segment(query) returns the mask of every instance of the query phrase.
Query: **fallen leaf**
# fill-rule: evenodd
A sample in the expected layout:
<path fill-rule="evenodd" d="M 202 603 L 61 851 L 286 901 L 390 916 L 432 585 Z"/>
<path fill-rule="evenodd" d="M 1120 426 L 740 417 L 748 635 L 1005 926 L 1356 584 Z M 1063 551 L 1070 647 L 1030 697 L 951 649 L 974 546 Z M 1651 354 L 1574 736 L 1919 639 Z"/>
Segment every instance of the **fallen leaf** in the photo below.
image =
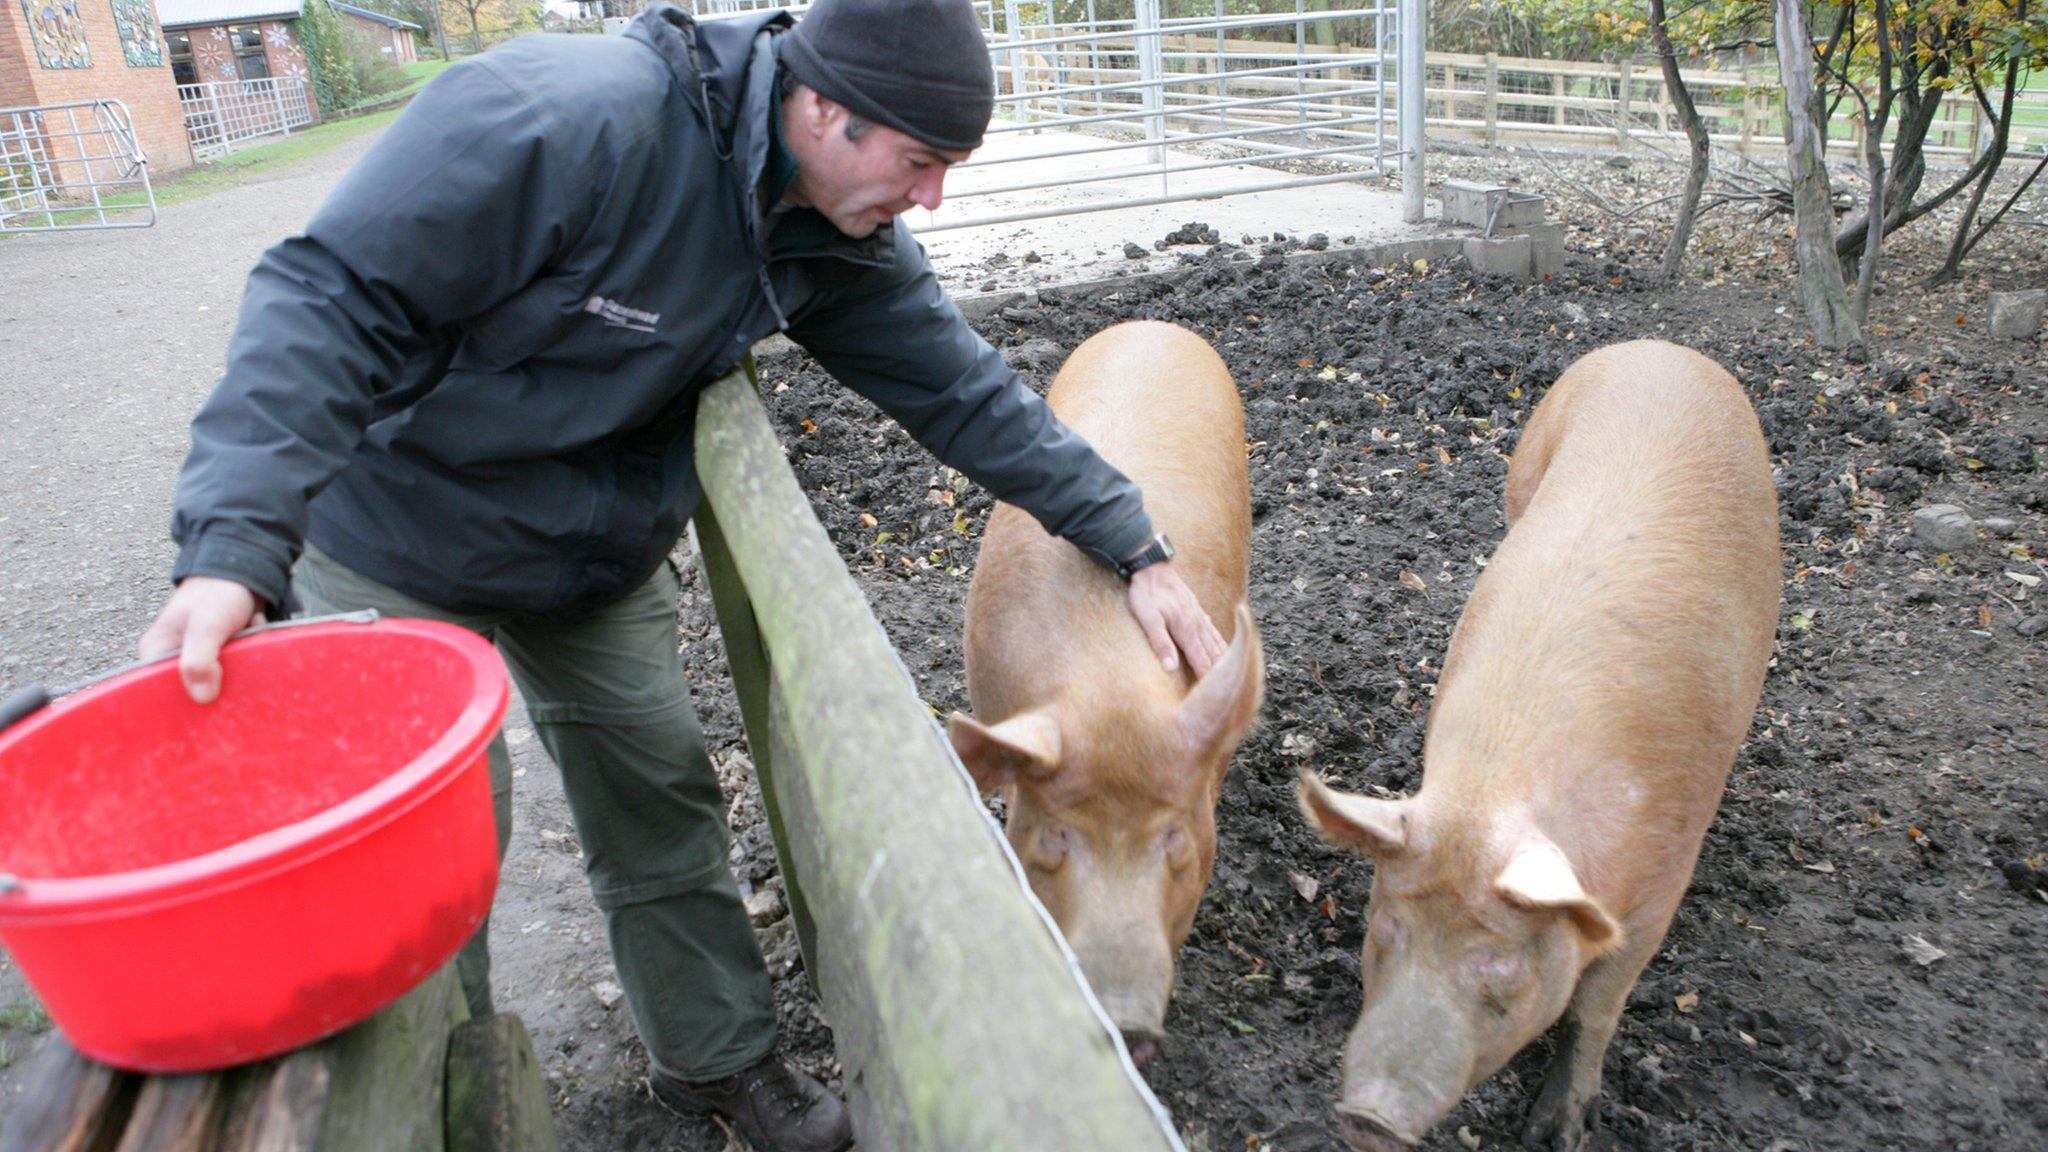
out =
<path fill-rule="evenodd" d="M 1427 586 L 1421 577 L 1411 571 L 1403 571 L 1400 575 L 1399 580 L 1402 585 L 1418 592 L 1425 592 Z"/>
<path fill-rule="evenodd" d="M 1414 271 L 1419 274 L 1427 274 L 1429 270 L 1429 262 L 1425 259 L 1418 258 L 1413 263 Z"/>
<path fill-rule="evenodd" d="M 1309 358 L 1299 358 L 1296 363 L 1299 368 L 1307 369 L 1313 367 L 1314 363 L 1313 359 Z"/>
<path fill-rule="evenodd" d="M 1226 1022 L 1240 1033 L 1246 1035 L 1255 1034 L 1259 1029 L 1235 1017 L 1226 1017 Z"/>
<path fill-rule="evenodd" d="M 2026 573 L 2007 571 L 2005 575 L 2025 587 L 2032 588 L 2039 586 L 2042 582 L 2042 577 Z"/>
<path fill-rule="evenodd" d="M 1314 878 L 1298 872 L 1289 872 L 1289 879 L 1292 886 L 1299 896 L 1306 902 L 1314 904 L 1319 890 L 1319 882 Z"/>
<path fill-rule="evenodd" d="M 1994 622 L 1991 610 L 1988 605 L 1980 605 L 1977 615 L 1978 624 L 1980 628 L 1990 628 Z"/>
<path fill-rule="evenodd" d="M 1700 995 L 1695 991 L 1689 991 L 1675 998 L 1674 1003 L 1678 1011 L 1683 1014 L 1688 1014 L 1694 1011 L 1700 1002 Z"/>
<path fill-rule="evenodd" d="M 1811 864 L 1805 865 L 1806 869 L 1824 874 L 1834 874 L 1836 870 L 1832 863 L 1824 860 Z"/>
<path fill-rule="evenodd" d="M 1795 630 L 1802 631 L 1810 630 L 1813 624 L 1813 618 L 1809 613 L 1793 613 L 1788 622 Z"/>
<path fill-rule="evenodd" d="M 1318 375 L 1321 380 L 1326 381 L 1333 381 L 1337 379 L 1338 371 L 1336 367 L 1332 366 L 1325 366 Z"/>
<path fill-rule="evenodd" d="M 1436 450 L 1441 464 L 1448 467 L 1454 464 L 1454 457 L 1443 446 L 1438 446 Z"/>
<path fill-rule="evenodd" d="M 958 534 L 965 536 L 969 534 L 970 526 L 968 518 L 964 512 L 957 512 L 952 526 L 954 531 Z"/>
<path fill-rule="evenodd" d="M 1738 1030 L 1738 1036 L 1745 1045 L 1753 1048 L 1757 1046 L 1757 1040 L 1749 1034 L 1743 1031 Z"/>
<path fill-rule="evenodd" d="M 1945 958 L 1947 953 L 1918 934 L 1909 934 L 1902 939 L 1902 947 L 1907 956 L 1917 964 L 1923 967 L 1928 967 Z"/>
<path fill-rule="evenodd" d="M 1326 918 L 1333 922 L 1337 919 L 1337 912 L 1333 897 L 1326 895 L 1319 906 Z"/>
<path fill-rule="evenodd" d="M 813 434 L 817 432 L 817 425 L 811 420 L 807 418 L 800 422 L 806 434 Z"/>

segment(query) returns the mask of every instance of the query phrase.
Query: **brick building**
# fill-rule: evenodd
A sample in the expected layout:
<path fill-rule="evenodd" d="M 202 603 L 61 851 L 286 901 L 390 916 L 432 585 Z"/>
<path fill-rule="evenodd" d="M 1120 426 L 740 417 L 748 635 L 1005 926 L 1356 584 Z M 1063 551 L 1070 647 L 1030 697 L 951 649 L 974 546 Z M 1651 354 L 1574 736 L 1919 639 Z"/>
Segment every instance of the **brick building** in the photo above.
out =
<path fill-rule="evenodd" d="M 158 0 L 169 48 L 169 59 L 178 84 L 188 84 L 283 77 L 308 78 L 308 68 L 291 26 L 302 14 L 301 0 Z"/>
<path fill-rule="evenodd" d="M 375 11 L 332 0 L 331 6 L 335 12 L 343 17 L 349 29 L 374 51 L 396 63 L 411 63 L 418 59 L 416 36 L 423 30 L 420 25 Z"/>
<path fill-rule="evenodd" d="M 0 109 L 105 99 L 119 100 L 127 110 L 137 141 L 154 173 L 163 173 L 188 167 L 194 162 L 154 0 L 0 0 Z M 62 140 L 51 141 L 51 158 L 60 162 L 70 153 Z M 6 130 L 8 118 L 0 117 L 0 130 Z M 53 133 L 58 119 L 46 118 Z"/>

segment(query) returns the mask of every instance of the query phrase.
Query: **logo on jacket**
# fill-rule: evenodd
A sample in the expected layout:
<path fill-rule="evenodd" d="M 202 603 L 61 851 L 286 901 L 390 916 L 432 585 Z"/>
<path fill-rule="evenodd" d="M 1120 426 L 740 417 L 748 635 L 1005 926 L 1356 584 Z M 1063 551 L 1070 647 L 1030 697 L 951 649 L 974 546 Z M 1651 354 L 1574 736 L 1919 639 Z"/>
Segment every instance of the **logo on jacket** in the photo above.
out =
<path fill-rule="evenodd" d="M 659 313 L 635 309 L 599 295 L 593 295 L 585 304 L 584 311 L 600 317 L 607 325 L 645 332 L 654 332 L 660 317 Z"/>

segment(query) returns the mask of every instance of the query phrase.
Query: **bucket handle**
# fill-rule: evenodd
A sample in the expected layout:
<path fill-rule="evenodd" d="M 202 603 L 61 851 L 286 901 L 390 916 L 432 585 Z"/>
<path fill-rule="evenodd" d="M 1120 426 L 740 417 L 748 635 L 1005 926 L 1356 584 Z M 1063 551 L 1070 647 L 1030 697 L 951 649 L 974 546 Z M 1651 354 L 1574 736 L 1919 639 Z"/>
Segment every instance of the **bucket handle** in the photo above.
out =
<path fill-rule="evenodd" d="M 28 685 L 0 701 L 0 732 L 47 706 L 55 699 L 96 685 L 105 681 L 179 656 L 183 649 L 173 649 L 157 656 L 128 663 L 75 684 L 50 689 L 40 685 Z M 373 624 L 381 617 L 376 609 L 367 609 L 345 613 L 294 619 L 274 623 L 260 624 L 236 633 L 227 643 L 257 634 L 318 624 L 339 623 Z"/>

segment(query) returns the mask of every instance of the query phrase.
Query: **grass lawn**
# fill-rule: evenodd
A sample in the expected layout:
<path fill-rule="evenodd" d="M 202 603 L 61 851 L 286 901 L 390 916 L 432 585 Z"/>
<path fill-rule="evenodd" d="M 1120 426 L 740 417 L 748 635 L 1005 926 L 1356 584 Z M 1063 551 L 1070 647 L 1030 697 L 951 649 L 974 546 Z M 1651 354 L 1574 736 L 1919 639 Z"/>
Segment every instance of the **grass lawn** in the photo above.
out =
<path fill-rule="evenodd" d="M 328 151 L 351 140 L 377 132 L 394 120 L 401 109 L 392 109 L 346 120 L 328 122 L 231 153 L 159 180 L 155 188 L 159 206 L 183 202 L 238 183 L 251 176 L 264 173 Z"/>
<path fill-rule="evenodd" d="M 277 136 L 153 181 L 159 208 L 191 200 L 323 153 L 349 141 L 381 130 L 398 115 L 400 108 L 389 108 L 369 114 L 337 119 L 284 136 Z M 417 91 L 450 66 L 451 60 L 421 60 L 400 66 L 407 77 L 406 85 L 373 98 L 380 102 Z M 145 202 L 139 192 L 104 196 L 109 221 L 138 220 L 138 213 L 120 209 L 140 209 Z M 88 209 L 57 212 L 57 224 L 89 224 L 97 221 L 99 214 Z"/>

